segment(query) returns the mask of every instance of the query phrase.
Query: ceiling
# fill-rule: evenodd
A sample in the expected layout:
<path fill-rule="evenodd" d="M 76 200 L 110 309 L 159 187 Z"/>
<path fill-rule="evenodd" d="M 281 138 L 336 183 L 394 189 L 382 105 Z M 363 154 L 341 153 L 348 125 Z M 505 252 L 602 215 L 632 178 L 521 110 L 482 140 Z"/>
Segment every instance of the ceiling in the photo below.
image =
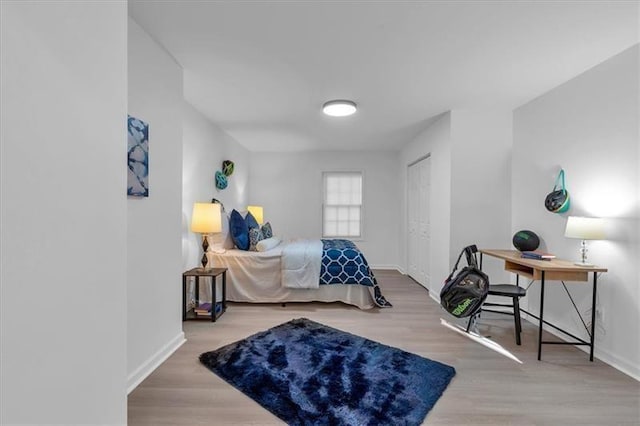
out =
<path fill-rule="evenodd" d="M 638 1 L 549 1 L 541 2 L 507 1 L 449 2 L 263 1 L 241 2 L 129 0 L 130 15 L 181 64 L 184 70 L 184 91 L 186 100 L 251 151 L 351 150 L 398 150 L 423 129 L 433 117 L 452 109 L 475 108 L 514 109 L 638 42 Z M 351 99 L 359 105 L 358 113 L 348 118 L 333 118 L 322 115 L 321 104 L 335 98 Z"/>

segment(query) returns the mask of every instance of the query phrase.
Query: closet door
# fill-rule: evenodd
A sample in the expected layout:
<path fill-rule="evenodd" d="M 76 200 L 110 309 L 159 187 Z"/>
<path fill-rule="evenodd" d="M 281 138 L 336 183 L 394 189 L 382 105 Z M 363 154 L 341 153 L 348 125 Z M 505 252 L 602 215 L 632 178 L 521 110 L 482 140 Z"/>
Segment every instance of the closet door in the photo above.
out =
<path fill-rule="evenodd" d="M 408 190 L 407 197 L 407 210 L 408 214 L 407 219 L 407 247 L 408 275 L 419 282 L 418 272 L 419 268 L 418 261 L 418 243 L 419 239 L 418 232 L 418 170 L 417 163 L 408 167 L 407 176 L 407 186 Z"/>
<path fill-rule="evenodd" d="M 430 290 L 431 250 L 430 201 L 430 158 L 428 157 L 419 162 L 419 175 L 418 188 L 419 210 L 419 216 L 418 221 L 419 225 L 418 258 L 420 283 Z"/>
<path fill-rule="evenodd" d="M 426 157 L 408 167 L 407 175 L 408 201 L 407 205 L 408 213 L 407 217 L 408 223 L 407 247 L 408 253 L 408 274 L 416 281 L 429 290 L 431 281 L 430 272 L 431 244 L 430 203 L 430 158 Z"/>

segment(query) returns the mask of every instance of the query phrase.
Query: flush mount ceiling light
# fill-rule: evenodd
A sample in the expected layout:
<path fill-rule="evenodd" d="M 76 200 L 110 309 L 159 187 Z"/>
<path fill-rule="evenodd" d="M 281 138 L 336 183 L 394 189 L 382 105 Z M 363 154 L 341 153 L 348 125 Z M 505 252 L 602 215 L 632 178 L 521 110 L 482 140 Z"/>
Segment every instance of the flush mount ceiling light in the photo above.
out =
<path fill-rule="evenodd" d="M 323 110 L 324 114 L 335 117 L 343 117 L 351 115 L 356 112 L 356 103 L 352 101 L 346 100 L 332 100 L 327 102 L 323 106 Z"/>

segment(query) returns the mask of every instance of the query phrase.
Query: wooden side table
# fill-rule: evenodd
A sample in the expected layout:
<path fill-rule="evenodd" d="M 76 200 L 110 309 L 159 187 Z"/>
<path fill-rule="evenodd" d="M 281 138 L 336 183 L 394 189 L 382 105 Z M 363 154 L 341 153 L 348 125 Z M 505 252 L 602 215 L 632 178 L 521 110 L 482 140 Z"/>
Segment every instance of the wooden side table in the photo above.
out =
<path fill-rule="evenodd" d="M 188 277 L 195 277 L 195 294 L 196 306 L 199 306 L 199 285 L 201 277 L 211 277 L 211 294 L 212 300 L 211 305 L 211 321 L 214 322 L 226 311 L 226 276 L 227 268 L 213 268 L 204 270 L 200 267 L 183 272 L 182 277 L 182 321 L 194 319 L 208 319 L 208 317 L 200 317 L 191 309 L 187 310 L 187 285 Z M 222 297 L 221 302 L 215 302 L 217 298 L 217 277 L 222 275 Z M 220 310 L 216 313 L 218 303 L 221 305 Z"/>

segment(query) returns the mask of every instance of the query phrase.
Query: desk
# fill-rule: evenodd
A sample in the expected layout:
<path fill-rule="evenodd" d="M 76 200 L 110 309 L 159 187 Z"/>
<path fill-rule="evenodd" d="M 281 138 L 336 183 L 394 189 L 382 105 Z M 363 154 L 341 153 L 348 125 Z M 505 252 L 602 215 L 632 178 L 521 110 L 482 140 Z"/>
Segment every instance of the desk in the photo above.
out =
<path fill-rule="evenodd" d="M 595 338 L 597 282 L 597 273 L 602 272 L 607 272 L 607 269 L 595 266 L 591 267 L 578 266 L 569 261 L 559 259 L 545 260 L 537 260 L 521 258 L 519 251 L 511 250 L 481 249 L 480 254 L 480 268 L 482 269 L 483 254 L 503 260 L 505 270 L 514 273 L 518 276 L 523 276 L 533 280 L 539 280 L 541 284 L 539 317 L 525 311 L 529 315 L 539 320 L 538 341 L 538 360 L 540 360 L 542 344 L 557 344 L 586 345 L 590 347 L 590 361 L 593 361 Z M 543 319 L 545 280 L 588 282 L 588 274 L 593 273 L 591 320 L 591 331 L 587 330 L 591 340 L 588 342 L 548 322 Z M 577 340 L 574 342 L 542 341 L 543 323 Z"/>

